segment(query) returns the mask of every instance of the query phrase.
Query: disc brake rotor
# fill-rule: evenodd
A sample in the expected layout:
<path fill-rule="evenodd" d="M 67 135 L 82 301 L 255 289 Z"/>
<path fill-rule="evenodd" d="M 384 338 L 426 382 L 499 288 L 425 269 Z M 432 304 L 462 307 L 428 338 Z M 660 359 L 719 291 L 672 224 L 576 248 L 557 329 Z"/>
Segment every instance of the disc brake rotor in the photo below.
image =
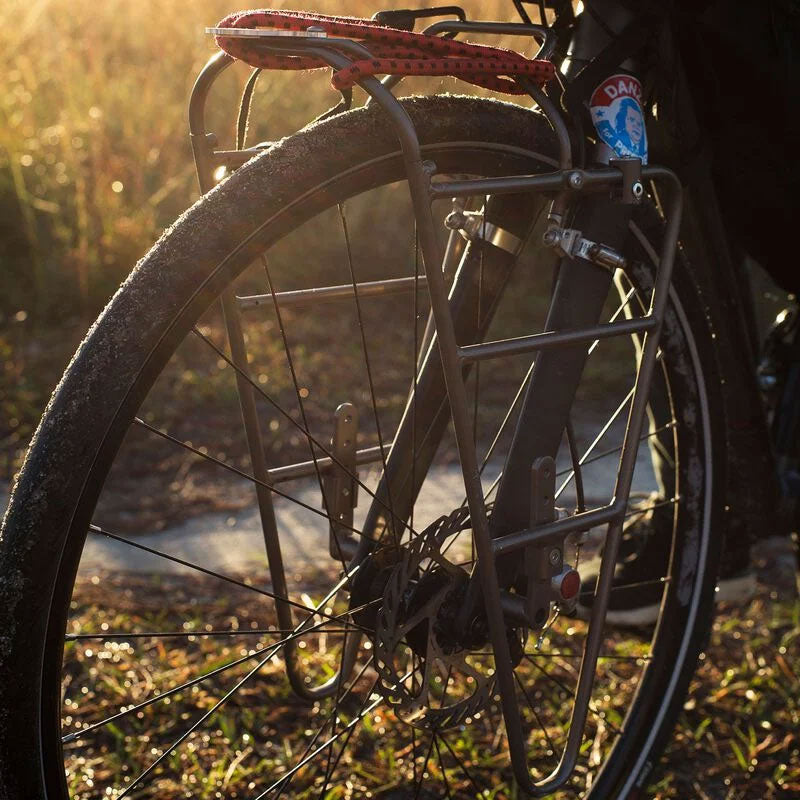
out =
<path fill-rule="evenodd" d="M 383 574 L 385 582 L 382 602 L 375 619 L 374 650 L 374 666 L 379 676 L 378 689 L 398 716 L 416 727 L 441 729 L 454 726 L 481 710 L 491 700 L 494 684 L 492 664 L 485 651 L 479 656 L 462 645 L 455 633 L 455 617 L 463 599 L 469 574 L 443 556 L 442 546 L 449 537 L 465 529 L 468 518 L 467 509 L 459 509 L 449 516 L 440 518 L 399 552 L 396 564 Z"/>

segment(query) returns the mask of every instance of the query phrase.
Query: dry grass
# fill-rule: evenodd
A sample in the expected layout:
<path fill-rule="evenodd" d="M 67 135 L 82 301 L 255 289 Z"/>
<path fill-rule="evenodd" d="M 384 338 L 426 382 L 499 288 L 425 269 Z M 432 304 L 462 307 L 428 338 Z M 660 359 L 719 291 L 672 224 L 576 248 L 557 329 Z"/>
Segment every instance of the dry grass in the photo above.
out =
<path fill-rule="evenodd" d="M 800 705 L 800 651 L 798 646 L 798 602 L 771 602 L 765 591 L 746 609 L 721 611 L 673 741 L 649 789 L 647 797 L 725 800 L 770 800 L 795 796 L 800 789 Z M 120 708 L 138 703 L 268 645 L 269 635 L 247 633 L 274 624 L 270 601 L 242 590 L 218 594 L 219 584 L 190 579 L 102 576 L 97 584 L 85 583 L 77 588 L 70 631 L 239 630 L 240 636 L 70 642 L 65 663 L 65 728 L 76 731 Z M 252 797 L 294 763 L 325 718 L 326 704 L 311 708 L 292 698 L 280 663 L 275 659 L 168 757 L 151 780 L 132 795 L 137 797 L 182 798 Z M 244 665 L 116 721 L 67 746 L 70 783 L 76 797 L 97 797 L 108 787 L 121 787 L 152 761 L 257 662 L 253 658 Z M 411 798 L 414 791 L 399 790 L 423 764 L 425 734 L 419 734 L 415 767 L 408 728 L 383 709 L 363 718 L 349 744 L 351 749 L 338 766 L 326 798 L 362 797 Z M 507 751 L 491 710 L 444 736 L 467 766 L 476 784 L 492 798 L 519 798 L 507 769 Z M 600 678 L 576 779 L 576 789 L 599 758 L 611 728 L 621 723 L 618 707 L 634 690 L 639 669 L 616 661 Z M 561 688 L 523 662 L 518 670 L 553 741 L 560 741 L 566 706 Z M 445 769 L 453 797 L 475 798 L 476 791 L 447 752 L 441 762 L 432 756 L 427 768 L 437 789 L 424 797 L 445 797 L 440 774 Z M 287 795 L 293 798 L 317 797 L 324 778 L 324 768 L 298 772 Z M 579 622 L 555 626 L 543 651 L 576 649 L 571 637 L 582 635 Z M 604 651 L 625 654 L 646 652 L 646 642 L 612 633 Z M 357 697 L 342 707 L 343 724 L 355 719 L 375 674 L 367 671 Z M 575 663 L 551 658 L 546 669 L 568 687 L 575 683 Z M 302 652 L 306 670 L 320 669 L 319 637 L 314 636 Z M 547 742 L 531 737 L 533 761 L 547 766 Z M 540 730 L 531 718 L 530 731 Z"/>
<path fill-rule="evenodd" d="M 0 70 L 5 78 L 0 97 L 0 431 L 0 475 L 7 480 L 18 466 L 22 451 L 51 391 L 84 331 L 137 260 L 177 216 L 198 197 L 187 132 L 186 105 L 193 80 L 216 46 L 202 30 L 238 7 L 222 0 L 203 0 L 199 3 L 113 0 L 99 4 L 84 0 L 7 0 L 0 7 Z M 251 141 L 271 140 L 290 134 L 339 100 L 323 71 L 308 73 L 271 73 L 260 80 L 256 93 Z M 236 67 L 220 79 L 209 107 L 208 127 L 217 133 L 222 145 L 232 146 L 237 99 L 248 70 Z M 306 3 L 311 10 L 369 16 L 380 7 L 404 7 L 403 1 L 374 6 L 359 0 L 344 7 L 330 0 Z M 471 1 L 463 5 L 475 18 L 512 18 L 511 3 Z M 457 87 L 454 79 L 409 79 L 408 91 L 430 92 Z"/>

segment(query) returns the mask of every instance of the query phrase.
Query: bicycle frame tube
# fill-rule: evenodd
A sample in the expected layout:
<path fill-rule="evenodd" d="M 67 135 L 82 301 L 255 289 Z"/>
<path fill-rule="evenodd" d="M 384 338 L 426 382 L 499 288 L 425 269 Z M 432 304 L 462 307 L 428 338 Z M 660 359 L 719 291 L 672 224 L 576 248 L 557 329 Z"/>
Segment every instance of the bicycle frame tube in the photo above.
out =
<path fill-rule="evenodd" d="M 598 326 L 599 313 L 611 283 L 611 273 L 581 257 L 563 258 L 545 333 L 506 343 L 480 344 L 481 330 L 473 331 L 477 343 L 459 341 L 459 323 L 452 315 L 442 268 L 442 259 L 431 204 L 437 198 L 476 195 L 501 196 L 524 193 L 553 200 L 551 222 L 557 226 L 570 206 L 586 232 L 612 244 L 622 241 L 630 210 L 608 200 L 608 189 L 630 188 L 630 177 L 621 167 L 573 170 L 567 128 L 558 111 L 543 92 L 532 87 L 530 92 L 552 123 L 560 148 L 560 169 L 553 173 L 434 183 L 435 165 L 424 162 L 414 126 L 402 105 L 378 79 L 369 76 L 358 83 L 388 116 L 399 140 L 413 207 L 436 331 L 435 342 L 454 426 L 479 567 L 470 580 L 485 609 L 514 774 L 523 792 L 540 797 L 563 786 L 574 768 L 584 730 L 614 569 L 656 357 L 676 248 L 681 209 L 681 188 L 674 174 L 660 167 L 642 167 L 641 178 L 671 185 L 668 222 L 650 308 L 644 318 Z M 557 767 L 544 779 L 534 780 L 528 768 L 501 591 L 511 571 L 504 563 L 505 554 L 530 545 L 562 540 L 565 534 L 602 522 L 610 524 L 582 660 L 567 742 Z M 600 327 L 602 335 L 628 335 L 634 330 L 644 333 L 644 342 L 612 501 L 605 507 L 531 528 L 525 500 L 530 488 L 530 452 L 539 456 L 555 454 L 585 361 L 587 345 L 596 338 Z M 510 351 L 539 353 L 506 466 L 493 518 L 489 520 L 484 500 L 465 385 L 465 371 L 472 361 L 500 356 Z M 290 44 L 275 39 L 264 46 L 281 53 L 315 55 L 339 70 L 370 54 L 359 42 L 293 37 Z M 213 153 L 202 124 L 202 107 L 211 81 L 228 65 L 219 55 L 203 71 L 190 107 L 191 130 L 203 189 L 210 187 Z M 258 495 L 275 588 L 284 585 L 277 533 L 270 521 L 271 504 Z M 257 426 L 247 432 L 252 453 L 261 446 Z M 362 558 L 370 544 L 365 538 L 355 559 Z M 254 415 L 242 401 L 243 416 Z M 369 514 L 378 515 L 376 499 Z M 270 480 L 265 465 L 263 481 Z M 235 322 L 228 330 L 237 335 Z M 410 488 L 411 503 L 417 487 Z"/>

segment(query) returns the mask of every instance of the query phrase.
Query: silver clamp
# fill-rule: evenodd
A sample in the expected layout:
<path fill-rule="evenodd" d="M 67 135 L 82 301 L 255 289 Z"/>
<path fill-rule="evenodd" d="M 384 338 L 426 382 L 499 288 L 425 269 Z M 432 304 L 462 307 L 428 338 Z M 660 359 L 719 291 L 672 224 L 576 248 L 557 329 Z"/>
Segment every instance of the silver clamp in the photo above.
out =
<path fill-rule="evenodd" d="M 627 260 L 620 253 L 605 245 L 597 243 L 583 237 L 581 232 L 575 229 L 552 226 L 545 233 L 543 239 L 545 245 L 554 249 L 562 256 L 572 258 L 581 258 L 610 271 L 618 269 L 624 269 L 627 265 Z"/>
<path fill-rule="evenodd" d="M 446 216 L 444 223 L 449 230 L 458 230 L 462 237 L 469 241 L 482 240 L 513 255 L 518 255 L 524 244 L 523 240 L 500 226 L 485 221 L 485 217 L 483 211 L 466 211 L 458 208 Z"/>

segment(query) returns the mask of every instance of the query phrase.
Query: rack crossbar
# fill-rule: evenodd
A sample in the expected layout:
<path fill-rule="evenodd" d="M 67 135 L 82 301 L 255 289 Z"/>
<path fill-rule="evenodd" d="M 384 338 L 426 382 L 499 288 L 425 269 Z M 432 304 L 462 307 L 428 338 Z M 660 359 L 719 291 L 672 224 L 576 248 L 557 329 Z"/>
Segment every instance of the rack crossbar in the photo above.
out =
<path fill-rule="evenodd" d="M 608 523 L 623 516 L 626 511 L 626 503 L 615 503 L 581 513 L 527 530 L 517 532 L 498 537 L 492 540 L 491 545 L 495 557 L 530 546 L 543 546 L 561 543 L 566 535 L 571 532 L 588 530 L 593 527 Z"/>
<path fill-rule="evenodd" d="M 611 323 L 606 323 L 593 327 L 568 331 L 554 331 L 460 347 L 458 351 L 460 358 L 466 362 L 472 362 L 548 349 L 555 347 L 595 341 L 595 340 L 648 331 L 656 327 L 658 320 L 650 315 L 640 318 Z"/>
<path fill-rule="evenodd" d="M 334 464 L 333 460 L 328 456 L 317 458 L 316 463 L 312 460 L 270 469 L 268 473 L 269 481 L 273 485 L 278 483 L 305 477 L 315 476 L 317 469 L 323 474 L 331 470 Z M 381 461 L 382 457 L 380 446 L 361 449 L 356 452 L 356 465 L 362 465 Z M 384 451 L 387 455 L 391 447 L 391 443 L 384 444 Z"/>
<path fill-rule="evenodd" d="M 279 306 L 321 304 L 355 297 L 353 284 L 339 285 L 288 291 L 276 293 L 275 298 Z M 426 278 L 421 275 L 400 278 L 358 283 L 355 285 L 359 298 L 391 295 L 412 292 L 416 286 L 418 290 L 427 288 Z M 244 310 L 273 304 L 273 294 L 263 294 L 237 297 L 239 307 Z"/>

